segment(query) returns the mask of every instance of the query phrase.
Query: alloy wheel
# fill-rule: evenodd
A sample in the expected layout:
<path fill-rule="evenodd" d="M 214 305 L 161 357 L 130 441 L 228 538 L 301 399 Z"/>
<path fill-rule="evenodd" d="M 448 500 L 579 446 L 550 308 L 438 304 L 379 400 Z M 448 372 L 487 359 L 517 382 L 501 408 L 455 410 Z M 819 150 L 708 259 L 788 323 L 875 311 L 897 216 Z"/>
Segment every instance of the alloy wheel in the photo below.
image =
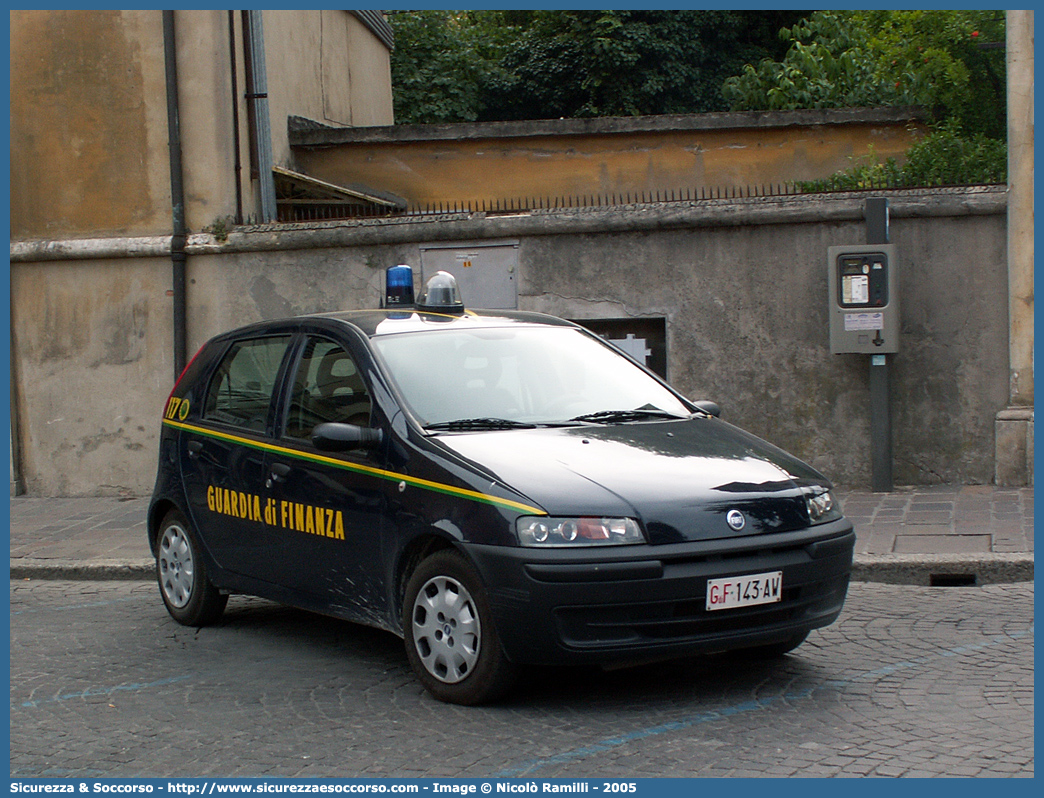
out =
<path fill-rule="evenodd" d="M 473 599 L 465 587 L 458 581 L 446 576 L 437 576 L 428 580 L 417 594 L 412 613 L 412 632 L 418 655 L 426 671 L 440 681 L 449 684 L 460 682 L 472 672 L 479 658 L 481 642 L 481 627 Z"/>
<path fill-rule="evenodd" d="M 161 536 L 158 552 L 159 580 L 164 596 L 172 606 L 179 609 L 185 607 L 191 599 L 194 586 L 194 559 L 191 543 L 185 530 L 176 523 L 165 528 Z"/>

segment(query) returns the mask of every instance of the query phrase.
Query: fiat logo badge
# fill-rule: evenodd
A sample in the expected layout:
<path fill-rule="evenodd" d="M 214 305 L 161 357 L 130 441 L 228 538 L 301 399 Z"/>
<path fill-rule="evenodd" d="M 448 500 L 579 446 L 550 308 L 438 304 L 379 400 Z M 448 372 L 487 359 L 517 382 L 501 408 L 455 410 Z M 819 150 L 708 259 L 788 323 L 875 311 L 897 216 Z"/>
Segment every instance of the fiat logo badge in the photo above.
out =
<path fill-rule="evenodd" d="M 726 518 L 728 524 L 733 530 L 738 531 L 744 528 L 746 520 L 742 512 L 738 510 L 734 509 L 728 512 Z"/>

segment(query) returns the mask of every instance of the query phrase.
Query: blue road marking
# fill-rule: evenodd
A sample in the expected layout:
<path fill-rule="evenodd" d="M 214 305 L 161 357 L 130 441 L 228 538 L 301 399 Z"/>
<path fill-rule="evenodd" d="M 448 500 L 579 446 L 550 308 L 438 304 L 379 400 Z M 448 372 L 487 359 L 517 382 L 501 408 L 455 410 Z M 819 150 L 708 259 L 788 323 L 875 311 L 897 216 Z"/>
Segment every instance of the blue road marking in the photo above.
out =
<path fill-rule="evenodd" d="M 851 685 L 887 676 L 898 671 L 914 668 L 936 660 L 971 653 L 998 645 L 1032 637 L 1035 627 L 1031 625 L 1027 630 L 1007 635 L 999 635 L 979 643 L 960 646 L 869 671 L 842 680 L 832 680 L 800 690 L 715 710 L 706 711 L 685 719 L 638 730 L 553 756 L 535 760 L 493 774 L 492 778 L 507 778 L 525 776 L 548 766 L 573 762 L 638 740 L 768 708 L 778 703 L 807 699 L 819 690 L 833 690 L 840 691 Z"/>
<path fill-rule="evenodd" d="M 137 600 L 140 596 L 131 596 L 123 598 L 83 603 L 71 605 L 65 605 L 53 607 L 36 607 L 24 610 L 14 611 L 10 613 L 11 617 L 19 616 L 25 614 L 37 613 L 51 611 L 60 611 L 84 609 L 90 609 L 120 603 Z"/>
<path fill-rule="evenodd" d="M 32 708 L 47 704 L 55 703 L 69 700 L 111 695 L 119 692 L 138 691 L 174 683 L 188 679 L 190 675 L 185 675 L 167 678 L 148 683 L 141 683 L 108 687 L 89 688 L 83 691 L 55 696 L 47 699 L 35 700 L 23 702 L 20 706 L 24 708 Z"/>

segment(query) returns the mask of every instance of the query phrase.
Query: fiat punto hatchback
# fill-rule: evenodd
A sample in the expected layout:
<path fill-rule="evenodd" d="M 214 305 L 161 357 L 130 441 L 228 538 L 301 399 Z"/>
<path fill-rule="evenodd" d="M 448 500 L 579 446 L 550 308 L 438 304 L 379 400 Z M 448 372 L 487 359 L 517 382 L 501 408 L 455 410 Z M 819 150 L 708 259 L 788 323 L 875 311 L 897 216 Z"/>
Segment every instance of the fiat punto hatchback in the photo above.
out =
<path fill-rule="evenodd" d="M 838 616 L 846 596 L 855 537 L 821 474 L 793 457 L 719 419 L 715 405 L 689 401 L 635 361 L 574 323 L 533 313 L 464 310 L 452 277 L 440 272 L 412 305 L 412 277 L 395 270 L 383 310 L 324 314 L 260 323 L 217 336 L 204 345 L 179 378 L 164 410 L 156 488 L 149 512 L 148 532 L 163 601 L 174 619 L 191 627 L 212 623 L 222 615 L 229 593 L 245 593 L 388 630 L 404 638 L 407 657 L 423 685 L 440 700 L 464 704 L 484 702 L 504 693 L 522 667 L 537 664 L 616 666 L 676 656 L 746 649 L 753 655 L 783 654 Z"/>

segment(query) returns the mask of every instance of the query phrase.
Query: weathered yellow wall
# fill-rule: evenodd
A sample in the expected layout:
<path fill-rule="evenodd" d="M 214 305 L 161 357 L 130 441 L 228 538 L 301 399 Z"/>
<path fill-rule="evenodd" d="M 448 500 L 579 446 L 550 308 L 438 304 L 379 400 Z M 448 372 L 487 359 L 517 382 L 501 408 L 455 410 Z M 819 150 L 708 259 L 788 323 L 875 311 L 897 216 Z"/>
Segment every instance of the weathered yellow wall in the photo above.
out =
<path fill-rule="evenodd" d="M 172 225 L 162 12 L 158 11 L 11 11 L 12 79 L 12 236 L 13 240 L 106 237 L 169 234 Z M 188 228 L 197 230 L 235 211 L 235 181 L 228 25 L 225 11 L 182 11 L 175 14 L 180 113 Z M 241 149 L 247 151 L 246 106 L 240 102 Z M 248 174 L 243 183 L 247 210 L 253 207 Z M 243 68 L 240 57 L 239 78 L 242 95 Z"/>
<path fill-rule="evenodd" d="M 11 11 L 11 223 L 13 240 L 108 237 L 169 234 L 172 226 L 162 11 L 158 10 L 117 11 Z M 292 166 L 286 117 L 303 116 L 329 125 L 392 124 L 389 52 L 359 20 L 344 10 L 263 11 L 272 146 L 275 165 Z M 238 101 L 241 194 L 246 217 L 256 212 L 258 203 L 250 172 L 242 13 L 233 13 L 237 83 L 233 90 L 228 11 L 190 10 L 175 12 L 180 113 L 186 200 L 186 222 L 194 232 L 236 213 L 236 184 L 234 107 Z"/>
<path fill-rule="evenodd" d="M 186 208 L 186 222 L 190 230 L 198 231 L 220 219 L 234 216 L 236 212 L 236 181 L 233 108 L 228 13 L 222 10 L 176 11 L 175 18 L 178 57 L 179 109 Z M 245 213 L 255 212 L 256 204 L 249 176 L 248 139 L 246 104 L 241 97 L 246 89 L 242 56 L 242 21 L 238 13 L 233 15 L 237 45 L 237 75 L 239 102 L 240 149 L 242 162 L 241 185 Z M 153 100 L 165 108 L 166 98 L 165 91 Z"/>
<path fill-rule="evenodd" d="M 298 167 L 309 174 L 339 185 L 357 183 L 390 191 L 418 204 L 460 200 L 479 201 L 512 197 L 555 197 L 712 187 L 757 186 L 820 178 L 852 166 L 856 159 L 873 152 L 878 158 L 900 157 L 920 134 L 919 128 L 900 124 L 860 124 L 641 132 L 486 138 L 359 142 L 296 150 Z"/>
<path fill-rule="evenodd" d="M 170 227 L 166 124 L 163 75 L 162 24 L 160 12 L 55 10 L 23 11 L 11 11 L 11 232 L 14 239 L 111 234 L 149 234 L 162 232 Z"/>

